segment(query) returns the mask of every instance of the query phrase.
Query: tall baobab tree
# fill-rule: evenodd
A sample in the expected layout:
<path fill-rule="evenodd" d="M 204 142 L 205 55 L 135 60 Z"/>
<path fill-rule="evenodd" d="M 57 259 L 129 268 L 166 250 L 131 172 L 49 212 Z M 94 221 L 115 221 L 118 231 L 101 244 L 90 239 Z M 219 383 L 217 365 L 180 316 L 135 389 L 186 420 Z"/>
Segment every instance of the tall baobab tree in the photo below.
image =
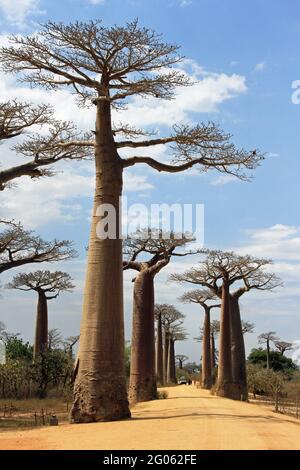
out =
<path fill-rule="evenodd" d="M 258 336 L 258 340 L 259 344 L 264 344 L 266 345 L 267 357 L 267 369 L 270 369 L 270 343 L 278 341 L 280 339 L 276 336 L 276 332 L 274 331 L 268 331 L 270 332 L 263 333 Z"/>
<path fill-rule="evenodd" d="M 169 343 L 168 349 L 167 372 L 167 383 L 173 383 L 173 384 L 177 383 L 176 377 L 175 346 L 176 341 L 185 341 L 187 338 L 187 334 L 185 330 L 180 326 L 174 324 L 169 327 L 168 333 Z"/>
<path fill-rule="evenodd" d="M 172 279 L 176 281 L 201 285 L 209 289 L 221 299 L 220 339 L 219 344 L 219 360 L 217 393 L 221 396 L 225 396 L 230 398 L 247 400 L 246 358 L 239 304 L 240 297 L 245 293 L 253 289 L 270 290 L 280 285 L 279 279 L 272 273 L 263 272 L 263 268 L 268 265 L 271 261 L 245 256 L 241 256 L 231 252 L 205 250 L 206 258 L 199 265 L 183 274 L 173 274 Z M 233 283 L 243 284 L 234 291 L 230 291 Z"/>
<path fill-rule="evenodd" d="M 293 350 L 294 348 L 293 343 L 288 342 L 284 341 L 275 341 L 275 343 L 274 343 L 276 348 L 280 353 L 283 356 L 286 351 Z"/>
<path fill-rule="evenodd" d="M 55 120 L 52 110 L 48 105 L 43 105 L 35 106 L 28 103 L 20 102 L 16 100 L 0 102 L 0 143 L 6 140 L 10 140 L 21 135 L 27 135 L 33 126 L 41 126 L 45 125 L 49 126 L 47 133 L 40 134 L 32 133 L 22 142 L 17 144 L 13 148 L 18 154 L 30 159 L 26 162 L 18 165 L 6 168 L 0 170 L 0 192 L 8 187 L 11 182 L 22 176 L 28 176 L 32 178 L 38 178 L 44 176 L 51 176 L 54 172 L 50 169 L 44 169 L 44 167 L 54 164 L 62 160 L 75 160 L 90 157 L 92 152 L 90 146 L 85 146 L 84 142 L 91 136 L 88 134 L 81 136 L 72 123 Z"/>
<path fill-rule="evenodd" d="M 156 369 L 156 376 L 157 384 L 160 385 L 164 385 L 164 381 L 163 358 L 163 342 L 162 319 L 162 315 L 160 309 L 154 309 L 154 315 L 156 322 L 156 346 L 155 350 L 156 354 L 155 353 Z"/>
<path fill-rule="evenodd" d="M 132 269 L 137 272 L 134 282 L 133 305 L 131 356 L 131 364 L 129 388 L 129 399 L 131 403 L 155 399 L 157 394 L 156 388 L 155 355 L 155 331 L 154 324 L 155 320 L 154 305 L 154 278 L 164 267 L 168 265 L 172 257 L 185 256 L 191 252 L 180 252 L 180 249 L 192 240 L 184 235 L 177 236 L 171 232 L 170 235 L 163 232 L 144 229 L 146 230 L 137 232 L 124 241 L 124 253 L 123 270 Z M 138 260 L 141 255 L 143 260 Z"/>
<path fill-rule="evenodd" d="M 95 141 L 89 143 L 95 150 L 96 184 L 89 248 L 82 323 L 74 392 L 74 400 L 71 416 L 74 423 L 126 418 L 130 415 L 127 398 L 124 368 L 124 336 L 122 282 L 122 240 L 120 234 L 120 200 L 123 170 L 132 166 L 144 164 L 159 172 L 177 173 L 196 166 L 202 171 L 213 169 L 244 179 L 248 170 L 252 170 L 259 164 L 263 157 L 258 151 L 238 149 L 231 143 L 231 137 L 213 123 L 195 125 L 175 125 L 170 136 L 153 138 L 139 130 L 132 129 L 125 124 L 113 129 L 111 115 L 112 108 L 124 107 L 127 98 L 135 96 L 172 99 L 178 86 L 186 86 L 190 84 L 186 74 L 176 67 L 182 59 L 177 45 L 163 43 L 160 36 L 153 31 L 139 26 L 137 20 L 122 26 L 105 27 L 100 20 L 86 23 L 78 22 L 66 25 L 52 22 L 43 25 L 40 33 L 28 36 L 12 36 L 9 45 L 0 49 L 0 64 L 5 72 L 18 74 L 23 81 L 52 90 L 64 88 L 74 91 L 82 104 L 94 104 L 96 111 Z M 170 144 L 175 156 L 171 163 L 160 162 L 143 151 L 133 153 L 131 157 L 121 158 L 119 150 L 128 148 L 141 149 L 162 144 Z M 107 222 L 105 215 L 109 206 L 115 218 L 108 236 L 106 232 Z M 114 295 L 108 295 L 113 284 Z M 125 140 L 116 138 L 123 135 Z"/>
<path fill-rule="evenodd" d="M 183 324 L 184 315 L 172 305 L 168 304 L 155 304 L 155 314 L 156 316 L 160 315 L 161 319 L 163 334 L 163 353 L 159 355 L 163 357 L 163 371 L 164 383 L 168 382 L 167 381 L 167 370 L 169 353 L 170 337 L 170 331 L 172 327 L 179 327 Z"/>
<path fill-rule="evenodd" d="M 57 298 L 61 292 L 70 292 L 74 287 L 72 280 L 69 274 L 64 272 L 58 271 L 53 272 L 40 270 L 30 273 L 22 273 L 15 276 L 11 282 L 7 286 L 7 288 L 20 290 L 21 291 L 34 291 L 38 294 L 38 298 L 34 347 L 34 358 L 37 359 L 40 354 L 48 348 L 48 301 Z"/>
<path fill-rule="evenodd" d="M 44 262 L 50 262 L 67 260 L 73 258 L 76 254 L 71 242 L 66 240 L 61 241 L 55 240 L 50 242 L 44 241 L 41 237 L 36 235 L 31 231 L 27 231 L 19 224 L 12 222 L 0 221 L 0 274 L 8 270 L 29 264 L 38 264 Z"/>
<path fill-rule="evenodd" d="M 211 323 L 211 336 L 210 340 L 211 358 L 211 367 L 213 372 L 216 366 L 216 361 L 217 353 L 215 344 L 216 340 L 217 337 L 220 331 L 220 321 L 218 320 L 213 320 Z"/>
<path fill-rule="evenodd" d="M 211 346 L 211 326 L 210 313 L 213 308 L 221 308 L 221 303 L 207 304 L 211 301 L 215 301 L 217 297 L 212 291 L 208 289 L 204 290 L 197 289 L 197 290 L 188 291 L 181 296 L 179 300 L 185 303 L 194 303 L 200 305 L 204 310 L 204 319 L 202 333 L 202 371 L 201 384 L 203 389 L 211 389 L 213 384 L 212 369 Z"/>

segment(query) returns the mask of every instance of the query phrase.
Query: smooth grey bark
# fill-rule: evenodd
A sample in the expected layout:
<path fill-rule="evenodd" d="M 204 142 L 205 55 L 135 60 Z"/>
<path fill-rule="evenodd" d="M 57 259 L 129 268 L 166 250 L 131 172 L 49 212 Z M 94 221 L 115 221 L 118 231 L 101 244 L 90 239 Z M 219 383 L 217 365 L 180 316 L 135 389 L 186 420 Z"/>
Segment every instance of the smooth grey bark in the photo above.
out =
<path fill-rule="evenodd" d="M 232 345 L 231 349 L 232 355 L 232 375 L 234 387 L 236 389 L 235 393 L 237 397 L 244 401 L 248 400 L 247 376 L 246 367 L 246 361 L 244 340 L 244 336 L 242 331 L 242 327 L 240 311 L 239 304 L 239 298 L 232 295 L 230 297 L 230 307 L 231 329 L 231 337 Z"/>
<path fill-rule="evenodd" d="M 210 331 L 210 308 L 204 304 L 204 318 L 203 329 L 202 352 L 202 374 L 201 387 L 204 389 L 211 389 L 212 385 L 212 375 L 211 360 L 210 337 L 211 336 Z"/>
<path fill-rule="evenodd" d="M 38 299 L 36 319 L 35 333 L 34 350 L 34 359 L 36 360 L 40 354 L 48 348 L 48 311 L 47 298 L 45 292 L 39 288 L 38 293 Z"/>
<path fill-rule="evenodd" d="M 131 360 L 129 390 L 129 399 L 130 403 L 134 403 L 143 401 L 147 401 L 155 399 L 157 394 L 156 387 L 155 360 L 155 343 L 154 320 L 154 278 L 148 269 L 142 270 L 137 275 L 134 284 L 134 292 L 132 330 Z"/>
<path fill-rule="evenodd" d="M 95 153 L 96 181 L 93 213 L 89 245 L 87 270 L 84 294 L 83 315 L 81 327 L 79 350 L 74 372 L 75 377 L 73 406 L 71 412 L 71 420 L 76 423 L 115 420 L 130 417 L 126 386 L 124 339 L 123 298 L 123 277 L 122 240 L 120 236 L 120 198 L 122 190 L 122 163 L 117 151 L 112 132 L 110 101 L 98 98 L 96 102 L 97 109 L 96 118 Z M 107 204 L 115 209 L 116 237 L 99 238 L 97 234 L 97 228 L 101 218 L 98 211 L 102 204 Z M 102 77 L 104 90 L 103 97 L 108 94 L 108 85 Z"/>
<path fill-rule="evenodd" d="M 221 306 L 220 329 L 219 352 L 218 377 L 217 384 L 217 395 L 222 397 L 233 398 L 234 396 L 233 390 L 232 367 L 231 344 L 231 331 L 230 308 L 230 304 L 229 283 L 223 281 L 221 298 L 222 298 Z"/>

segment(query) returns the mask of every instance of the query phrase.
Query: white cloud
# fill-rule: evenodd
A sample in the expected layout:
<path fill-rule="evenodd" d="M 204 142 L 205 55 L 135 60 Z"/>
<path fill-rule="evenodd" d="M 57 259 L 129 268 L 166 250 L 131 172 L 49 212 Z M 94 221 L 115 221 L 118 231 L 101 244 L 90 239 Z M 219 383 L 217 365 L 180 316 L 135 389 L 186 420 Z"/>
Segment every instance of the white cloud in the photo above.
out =
<path fill-rule="evenodd" d="M 265 62 L 259 62 L 261 63 L 257 63 L 255 66 L 254 70 L 257 71 L 261 71 L 265 69 Z"/>
<path fill-rule="evenodd" d="M 238 180 L 235 176 L 231 175 L 221 175 L 211 181 L 211 185 L 216 186 L 221 186 L 234 182 L 238 181 Z"/>
<path fill-rule="evenodd" d="M 16 24 L 23 27 L 27 19 L 31 15 L 36 15 L 44 13 L 39 8 L 40 0 L 0 0 L 0 8 L 8 21 L 12 23 Z"/>
<path fill-rule="evenodd" d="M 276 260 L 288 260 L 293 261 L 300 260 L 300 227 L 277 224 L 268 228 L 255 230 L 247 232 L 250 238 L 250 242 L 236 250 L 243 254 L 248 253 L 253 255 Z"/>
<path fill-rule="evenodd" d="M 21 220 L 26 228 L 36 228 L 51 223 L 55 223 L 68 222 L 76 220 L 85 219 L 89 216 L 89 212 L 83 205 L 87 202 L 91 207 L 94 190 L 94 183 L 93 166 L 91 162 L 90 171 L 88 171 L 86 163 L 71 164 L 62 162 L 55 167 L 57 174 L 51 178 L 46 177 L 38 180 L 32 180 L 27 177 L 20 178 L 17 182 L 17 186 L 4 191 L 1 195 L 1 206 L 0 211 L 1 217 Z M 128 192 L 137 192 L 154 188 L 147 180 L 146 176 L 137 175 L 127 171 L 124 175 L 124 190 Z"/>
<path fill-rule="evenodd" d="M 192 4 L 192 0 L 181 0 L 180 3 L 180 7 L 181 7 L 183 8 Z"/>
<path fill-rule="evenodd" d="M 183 67 L 192 69 L 187 75 L 193 80 L 194 84 L 186 88 L 178 88 L 175 92 L 175 99 L 170 101 L 164 101 L 153 98 L 143 99 L 136 97 L 131 100 L 126 111 L 123 112 L 126 117 L 126 121 L 133 125 L 140 126 L 150 126 L 165 125 L 169 126 L 175 123 L 191 121 L 193 114 L 200 113 L 217 113 L 221 104 L 247 91 L 246 81 L 246 77 L 236 74 L 228 75 L 224 73 L 211 73 L 204 70 L 197 64 L 192 61 L 186 61 Z M 122 120 L 122 111 L 120 114 Z"/>
<path fill-rule="evenodd" d="M 105 2 L 105 0 L 88 0 L 88 3 L 95 5 L 97 5 L 104 4 Z"/>

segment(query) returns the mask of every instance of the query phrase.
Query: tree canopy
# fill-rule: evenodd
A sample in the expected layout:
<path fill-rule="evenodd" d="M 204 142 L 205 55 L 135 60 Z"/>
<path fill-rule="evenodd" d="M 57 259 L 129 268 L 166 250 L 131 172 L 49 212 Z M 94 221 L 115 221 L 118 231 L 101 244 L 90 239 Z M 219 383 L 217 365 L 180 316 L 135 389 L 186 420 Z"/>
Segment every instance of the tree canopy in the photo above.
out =
<path fill-rule="evenodd" d="M 24 229 L 21 224 L 16 224 L 12 222 L 0 221 L 0 273 L 8 270 L 14 268 L 33 263 L 51 262 L 71 259 L 77 255 L 72 245 L 72 242 L 65 240 L 60 241 L 55 239 L 49 242 L 44 240 L 33 232 Z"/>

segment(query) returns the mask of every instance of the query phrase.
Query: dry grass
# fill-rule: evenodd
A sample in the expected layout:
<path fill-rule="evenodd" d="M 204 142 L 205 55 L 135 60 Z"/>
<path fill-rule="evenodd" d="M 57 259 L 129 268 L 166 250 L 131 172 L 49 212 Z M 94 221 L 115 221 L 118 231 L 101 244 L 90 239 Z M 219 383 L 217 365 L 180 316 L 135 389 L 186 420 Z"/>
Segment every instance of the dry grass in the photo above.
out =
<path fill-rule="evenodd" d="M 62 398 L 50 398 L 44 399 L 30 398 L 32 399 L 13 400 L 15 399 L 9 400 L 0 399 L 0 431 L 7 431 L 5 430 L 34 428 L 37 426 L 44 426 L 49 424 L 50 415 L 57 415 L 60 422 L 66 422 L 68 418 L 70 404 L 66 402 L 66 400 Z"/>

